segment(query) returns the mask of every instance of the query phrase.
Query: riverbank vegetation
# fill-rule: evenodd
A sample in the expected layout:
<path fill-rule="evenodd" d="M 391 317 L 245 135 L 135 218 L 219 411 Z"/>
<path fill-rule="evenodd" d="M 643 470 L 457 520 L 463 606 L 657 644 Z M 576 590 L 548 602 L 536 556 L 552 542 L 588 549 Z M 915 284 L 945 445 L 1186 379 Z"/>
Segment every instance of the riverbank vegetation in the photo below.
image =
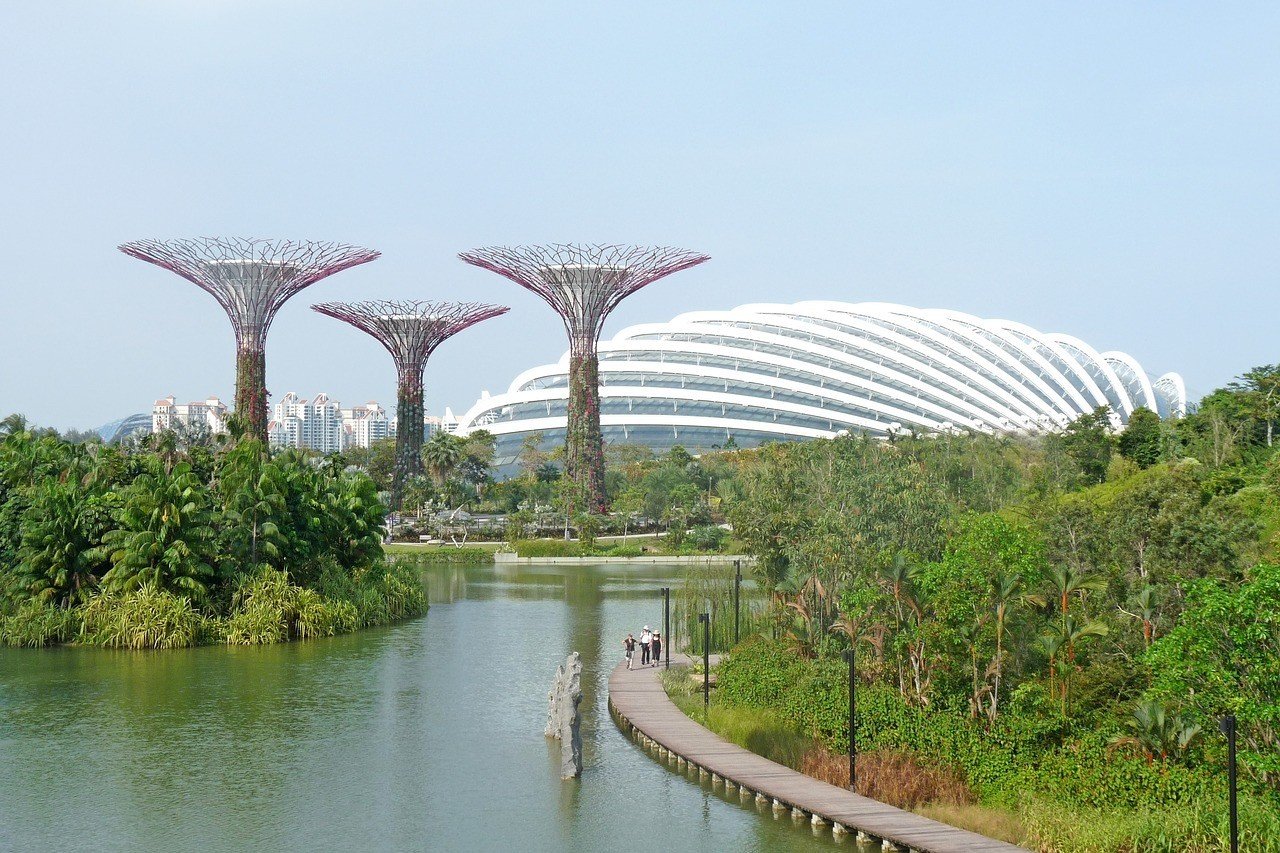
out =
<path fill-rule="evenodd" d="M 719 670 L 712 715 L 732 715 L 741 731 L 759 713 L 756 743 L 784 740 L 778 729 L 810 739 L 803 759 L 813 773 L 842 766 L 821 756 L 847 750 L 848 649 L 857 651 L 859 744 L 871 764 L 907 761 L 964 784 L 965 797 L 938 795 L 912 807 L 984 819 L 1045 850 L 1221 850 L 1226 833 L 1225 743 L 1217 723 L 1227 713 L 1239 719 L 1243 849 L 1280 850 L 1280 460 L 1272 429 L 1280 411 L 1280 369 L 1267 366 L 1208 396 L 1191 415 L 1168 421 L 1139 409 L 1118 432 L 1105 408 L 1082 417 L 1060 434 L 1038 436 L 906 435 L 883 443 L 852 437 L 732 453 L 734 492 L 724 511 L 756 560 L 757 579 L 772 602 L 768 626 L 730 654 Z"/>
<path fill-rule="evenodd" d="M 166 433 L 133 448 L 66 440 L 11 416 L 0 425 L 0 642 L 21 647 L 69 643 L 131 648 L 166 648 L 211 643 L 255 644 L 336 634 L 417 615 L 427 608 L 417 572 L 382 559 L 381 534 L 385 510 L 369 477 L 295 451 L 271 455 L 258 440 L 183 443 L 176 433 Z"/>
<path fill-rule="evenodd" d="M 563 449 L 541 451 L 542 436 L 532 435 L 524 442 L 516 475 L 499 481 L 493 476 L 494 436 L 482 429 L 463 437 L 437 431 L 422 447 L 426 473 L 407 482 L 404 514 L 392 532 L 400 541 L 439 540 L 458 545 L 474 540 L 507 542 L 522 556 L 675 556 L 710 553 L 732 554 L 739 545 L 723 528 L 725 501 L 735 494 L 735 469 L 731 449 L 695 458 L 679 445 L 661 456 L 640 445 L 613 445 L 607 451 L 606 485 L 612 506 L 608 514 L 576 512 L 562 471 Z M 394 442 L 380 442 L 367 449 L 348 450 L 344 460 L 363 467 L 381 489 L 389 488 L 394 456 Z M 600 538 L 622 536 L 626 542 L 607 543 Z M 635 534 L 649 534 L 648 540 L 635 541 Z"/>

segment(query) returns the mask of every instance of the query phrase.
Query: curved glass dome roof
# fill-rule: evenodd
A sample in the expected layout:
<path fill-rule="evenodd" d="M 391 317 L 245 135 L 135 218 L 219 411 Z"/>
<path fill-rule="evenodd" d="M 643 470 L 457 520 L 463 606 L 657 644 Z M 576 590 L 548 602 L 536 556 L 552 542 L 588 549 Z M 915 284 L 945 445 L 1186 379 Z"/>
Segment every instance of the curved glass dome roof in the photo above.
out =
<path fill-rule="evenodd" d="M 885 437 L 895 431 L 935 432 L 970 429 L 990 433 L 1056 429 L 1101 405 L 1110 407 L 1114 427 L 1122 426 L 1140 405 L 1167 416 L 1184 412 L 1187 397 L 1182 377 L 1172 372 L 1153 380 L 1131 356 L 1115 351 L 1101 353 L 1069 334 L 1043 333 L 1015 322 L 983 319 L 945 309 L 919 309 L 884 303 L 823 302 L 745 305 L 732 310 L 684 313 L 666 323 L 631 326 L 600 345 L 601 419 L 606 441 L 649 445 L 660 452 L 677 443 L 694 452 L 722 445 L 732 437 L 736 446 L 833 436 L 845 430 Z M 568 354 L 557 363 L 536 367 L 517 376 L 505 394 L 482 397 L 459 422 L 460 433 L 484 427 L 498 436 L 498 467 L 510 466 L 528 434 L 541 433 L 547 448 L 563 441 L 566 416 Z"/>

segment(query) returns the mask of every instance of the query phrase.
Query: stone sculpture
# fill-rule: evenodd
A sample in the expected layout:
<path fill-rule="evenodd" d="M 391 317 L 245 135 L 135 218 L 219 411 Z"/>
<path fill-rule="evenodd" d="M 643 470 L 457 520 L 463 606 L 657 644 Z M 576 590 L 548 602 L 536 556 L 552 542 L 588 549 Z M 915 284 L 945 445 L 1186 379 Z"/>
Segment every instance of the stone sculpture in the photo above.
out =
<path fill-rule="evenodd" d="M 579 778 L 583 769 L 579 705 L 582 699 L 581 680 L 582 665 L 579 652 L 571 652 L 563 665 L 558 667 L 549 695 L 549 711 L 545 734 L 549 738 L 561 740 L 561 779 Z"/>

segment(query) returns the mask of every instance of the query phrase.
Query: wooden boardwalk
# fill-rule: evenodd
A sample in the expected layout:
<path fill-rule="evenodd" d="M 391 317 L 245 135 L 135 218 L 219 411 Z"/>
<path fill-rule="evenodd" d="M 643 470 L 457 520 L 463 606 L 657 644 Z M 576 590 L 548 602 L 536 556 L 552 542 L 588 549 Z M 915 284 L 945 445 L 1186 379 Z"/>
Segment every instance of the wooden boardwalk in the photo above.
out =
<path fill-rule="evenodd" d="M 638 668 L 630 672 L 621 663 L 609 677 L 609 706 L 620 726 L 663 759 L 678 765 L 694 767 L 711 776 L 712 782 L 723 781 L 727 790 L 739 789 L 742 800 L 754 795 L 756 803 L 770 802 L 774 810 L 790 811 L 795 818 L 806 817 L 816 825 L 830 824 L 836 834 L 857 833 L 862 840 L 879 839 L 888 847 L 932 853 L 958 853 L 972 851 L 1012 853 L 1023 848 L 925 818 L 817 780 L 734 745 L 691 720 L 669 700 L 658 678 L 659 668 Z"/>

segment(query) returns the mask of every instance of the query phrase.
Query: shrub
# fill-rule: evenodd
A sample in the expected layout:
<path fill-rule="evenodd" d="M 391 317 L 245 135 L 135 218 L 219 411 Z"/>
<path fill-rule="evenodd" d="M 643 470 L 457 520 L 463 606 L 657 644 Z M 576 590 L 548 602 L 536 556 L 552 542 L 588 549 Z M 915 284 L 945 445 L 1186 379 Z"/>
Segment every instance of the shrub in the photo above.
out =
<path fill-rule="evenodd" d="M 693 547 L 700 551 L 715 551 L 721 548 L 728 537 L 727 531 L 715 525 L 704 525 L 693 528 L 688 538 Z"/>
<path fill-rule="evenodd" d="M 79 620 L 74 611 L 62 609 L 33 599 L 22 604 L 12 616 L 0 618 L 0 642 L 10 646 L 39 647 L 68 641 L 78 632 Z"/>
<path fill-rule="evenodd" d="M 95 596 L 79 609 L 82 624 L 80 640 L 86 644 L 129 649 L 192 647 L 201 642 L 206 633 L 206 619 L 192 607 L 190 599 L 147 584 L 131 592 L 121 595 L 106 593 Z"/>
<path fill-rule="evenodd" d="M 283 641 L 291 636 L 297 613 L 297 595 L 300 589 L 290 584 L 286 573 L 264 567 L 258 574 L 242 578 L 233 597 L 233 609 L 227 624 L 226 643 L 242 645 L 269 644 Z"/>
<path fill-rule="evenodd" d="M 330 636 L 355 630 L 359 623 L 359 615 L 355 605 L 347 601 L 328 599 L 313 590 L 301 589 L 297 597 L 297 615 L 295 625 L 296 636 L 303 639 L 325 636 Z"/>
<path fill-rule="evenodd" d="M 579 557 L 588 555 L 581 543 L 561 540 L 536 539 L 538 540 L 519 540 L 512 545 L 519 557 Z"/>
<path fill-rule="evenodd" d="M 961 775 L 953 770 L 925 763 L 909 752 L 897 750 L 875 750 L 857 755 L 857 793 L 905 809 L 914 809 L 924 804 L 972 804 L 976 798 Z M 805 753 L 799 769 L 806 774 L 842 788 L 849 786 L 849 762 L 847 753 L 834 753 L 821 747 Z"/>

